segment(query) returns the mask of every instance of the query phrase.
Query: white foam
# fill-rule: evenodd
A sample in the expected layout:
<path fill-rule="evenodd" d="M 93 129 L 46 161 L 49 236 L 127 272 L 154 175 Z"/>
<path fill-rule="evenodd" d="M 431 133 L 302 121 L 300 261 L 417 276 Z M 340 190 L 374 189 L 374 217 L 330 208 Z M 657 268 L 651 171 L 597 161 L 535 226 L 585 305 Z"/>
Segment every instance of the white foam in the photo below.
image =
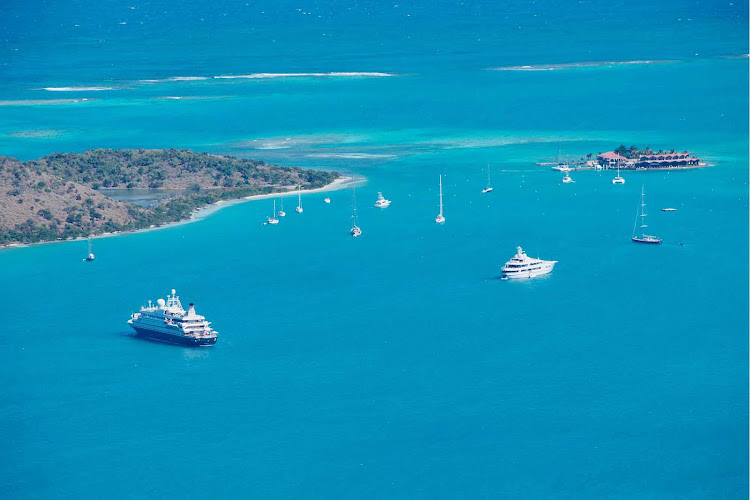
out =
<path fill-rule="evenodd" d="M 307 157 L 314 158 L 341 159 L 389 159 L 396 158 L 396 155 L 388 154 L 355 153 L 315 153 L 311 154 L 308 154 Z"/>
<path fill-rule="evenodd" d="M 286 78 L 302 78 L 306 77 L 319 78 L 343 78 L 362 77 L 373 78 L 392 77 L 397 75 L 392 73 L 376 72 L 306 72 L 302 73 L 256 73 L 241 75 L 219 75 L 212 77 L 215 79 L 263 79 Z"/>
<path fill-rule="evenodd" d="M 71 87 L 49 87 L 43 88 L 43 90 L 53 92 L 72 92 L 95 91 L 101 91 L 114 90 L 114 87 L 106 87 L 84 86 L 75 86 Z"/>
<path fill-rule="evenodd" d="M 34 100 L 4 100 L 0 101 L 0 106 L 26 106 L 49 105 L 55 105 L 77 103 L 85 101 L 95 101 L 98 99 L 50 99 L 46 100 L 42 99 L 38 99 Z"/>
<path fill-rule="evenodd" d="M 582 68 L 603 67 L 626 65 L 643 65 L 679 62 L 675 60 L 633 60 L 631 61 L 598 61 L 571 63 L 548 64 L 493 67 L 487 69 L 493 71 L 550 71 Z"/>

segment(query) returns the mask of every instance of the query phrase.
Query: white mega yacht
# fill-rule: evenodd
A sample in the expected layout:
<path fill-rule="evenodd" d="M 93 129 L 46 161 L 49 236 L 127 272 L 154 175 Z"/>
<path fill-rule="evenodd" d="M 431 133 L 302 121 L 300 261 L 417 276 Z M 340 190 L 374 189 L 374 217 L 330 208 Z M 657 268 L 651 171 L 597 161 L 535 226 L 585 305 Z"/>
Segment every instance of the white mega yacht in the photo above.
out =
<path fill-rule="evenodd" d="M 184 310 L 174 289 L 172 289 L 172 294 L 167 296 L 167 300 L 159 298 L 155 306 L 150 300 L 147 306 L 141 306 L 139 313 L 133 313 L 128 321 L 138 336 L 169 343 L 193 346 L 207 346 L 215 344 L 217 340 L 217 332 L 210 327 L 210 322 L 206 321 L 205 317 L 196 313 L 194 304 L 190 303 L 187 311 Z"/>
<path fill-rule="evenodd" d="M 510 259 L 502 268 L 502 279 L 510 279 L 531 278 L 550 273 L 553 269 L 557 261 L 547 261 L 536 258 L 529 258 L 520 246 L 517 249 L 517 254 Z"/>

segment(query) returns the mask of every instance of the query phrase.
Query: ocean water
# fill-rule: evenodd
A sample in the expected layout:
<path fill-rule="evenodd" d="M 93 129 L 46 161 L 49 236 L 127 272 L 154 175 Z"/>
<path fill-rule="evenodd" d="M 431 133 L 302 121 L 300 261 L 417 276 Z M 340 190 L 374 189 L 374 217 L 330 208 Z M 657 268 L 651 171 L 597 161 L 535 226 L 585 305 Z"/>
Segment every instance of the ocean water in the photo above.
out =
<path fill-rule="evenodd" d="M 0 25 L 0 154 L 26 160 L 54 152 L 106 147 L 181 147 L 308 167 L 336 169 L 360 179 L 356 193 L 362 237 L 349 237 L 352 190 L 303 195 L 304 214 L 294 214 L 295 196 L 284 199 L 288 215 L 277 227 L 261 225 L 272 208 L 270 199 L 233 204 L 189 225 L 94 240 L 95 262 L 83 265 L 86 241 L 0 250 L 0 294 L 5 328 L 0 338 L 0 483 L 3 498 L 728 498 L 746 498 L 748 487 L 748 13 L 746 3 L 681 1 L 482 3 L 423 2 L 327 4 L 296 2 L 79 2 L 9 2 Z M 145 301 L 164 296 L 172 287 L 213 322 L 221 337 L 215 348 L 187 349 L 134 339 L 125 320 Z M 621 144 L 694 151 L 712 167 L 688 171 L 624 173 L 626 185 L 612 186 L 612 172 L 573 172 L 574 185 L 538 162 L 605 151 Z M 500 282 L 498 271 L 520 244 L 533 256 L 560 261 L 552 274 L 529 282 Z M 642 185 L 646 192 L 650 229 L 665 240 L 659 247 L 633 245 L 630 240 Z M 443 175 L 446 223 L 436 226 L 438 175 Z M 372 207 L 379 190 L 394 203 L 386 211 Z M 494 192 L 481 196 L 490 164 Z"/>

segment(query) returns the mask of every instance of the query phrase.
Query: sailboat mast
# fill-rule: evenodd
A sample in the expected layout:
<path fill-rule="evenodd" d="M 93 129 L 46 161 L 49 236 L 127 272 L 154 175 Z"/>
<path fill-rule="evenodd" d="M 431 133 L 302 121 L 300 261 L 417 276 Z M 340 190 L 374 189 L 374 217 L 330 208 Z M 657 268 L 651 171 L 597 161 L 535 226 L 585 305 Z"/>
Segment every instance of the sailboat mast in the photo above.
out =
<path fill-rule="evenodd" d="M 443 216 L 443 207 L 442 186 L 442 175 L 440 175 L 439 178 L 439 214 Z"/>
<path fill-rule="evenodd" d="M 488 163 L 488 187 L 492 186 L 491 185 L 491 175 L 490 166 Z"/>

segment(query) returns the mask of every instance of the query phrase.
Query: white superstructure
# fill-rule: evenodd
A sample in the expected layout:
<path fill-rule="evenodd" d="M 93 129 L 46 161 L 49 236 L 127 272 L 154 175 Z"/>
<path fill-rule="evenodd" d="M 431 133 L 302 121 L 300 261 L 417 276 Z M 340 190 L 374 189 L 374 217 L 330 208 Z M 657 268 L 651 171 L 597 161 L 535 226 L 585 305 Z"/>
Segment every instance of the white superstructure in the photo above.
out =
<path fill-rule="evenodd" d="M 150 300 L 147 305 L 141 307 L 139 312 L 132 314 L 128 322 L 136 331 L 140 335 L 158 340 L 175 343 L 193 345 L 209 345 L 216 342 L 218 332 L 214 331 L 205 317 L 196 313 L 194 304 L 189 304 L 188 311 L 184 310 L 175 290 L 172 288 L 172 294 L 167 296 L 167 300 L 159 298 L 155 306 Z"/>
<path fill-rule="evenodd" d="M 386 208 L 391 204 L 390 200 L 385 199 L 381 192 L 378 192 L 378 198 L 374 205 L 375 207 L 380 208 Z"/>
<path fill-rule="evenodd" d="M 547 261 L 536 258 L 529 258 L 520 246 L 517 249 L 517 254 L 510 259 L 502 268 L 502 279 L 508 279 L 531 278 L 546 274 L 552 271 L 557 261 Z"/>

